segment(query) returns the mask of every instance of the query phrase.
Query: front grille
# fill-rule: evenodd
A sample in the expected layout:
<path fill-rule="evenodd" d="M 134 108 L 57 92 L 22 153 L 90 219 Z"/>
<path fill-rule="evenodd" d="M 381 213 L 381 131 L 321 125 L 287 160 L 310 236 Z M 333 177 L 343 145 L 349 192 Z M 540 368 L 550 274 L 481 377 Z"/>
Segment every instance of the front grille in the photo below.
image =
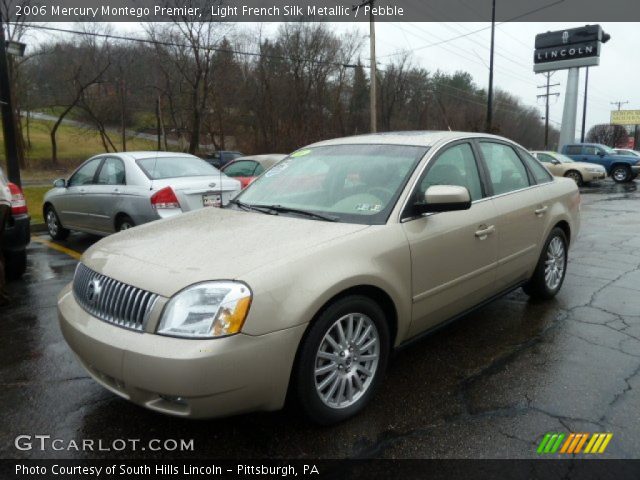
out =
<path fill-rule="evenodd" d="M 81 307 L 90 314 L 106 322 L 125 328 L 142 331 L 158 295 L 126 284 L 100 274 L 79 263 L 74 277 L 73 288 L 74 296 Z"/>

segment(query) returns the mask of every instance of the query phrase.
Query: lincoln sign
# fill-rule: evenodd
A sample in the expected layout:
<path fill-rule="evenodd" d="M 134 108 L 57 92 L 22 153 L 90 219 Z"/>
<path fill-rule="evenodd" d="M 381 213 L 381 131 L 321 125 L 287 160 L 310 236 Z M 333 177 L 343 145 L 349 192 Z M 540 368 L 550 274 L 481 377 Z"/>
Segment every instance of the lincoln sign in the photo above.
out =
<path fill-rule="evenodd" d="M 609 35 L 605 33 L 600 25 L 588 25 L 583 27 L 539 34 L 535 37 L 534 72 L 541 72 L 580 67 L 599 65 L 599 60 L 601 48 L 601 44 L 609 40 Z"/>

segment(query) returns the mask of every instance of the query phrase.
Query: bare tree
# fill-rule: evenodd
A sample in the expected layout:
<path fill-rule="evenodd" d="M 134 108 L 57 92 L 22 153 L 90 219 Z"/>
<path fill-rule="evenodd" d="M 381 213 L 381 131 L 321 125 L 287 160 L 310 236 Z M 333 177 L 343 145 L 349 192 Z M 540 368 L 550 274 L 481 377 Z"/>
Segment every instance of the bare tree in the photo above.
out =
<path fill-rule="evenodd" d="M 586 138 L 587 142 L 603 144 L 613 148 L 626 144 L 629 135 L 624 127 L 620 125 L 608 124 L 599 124 L 592 127 L 587 134 Z"/>

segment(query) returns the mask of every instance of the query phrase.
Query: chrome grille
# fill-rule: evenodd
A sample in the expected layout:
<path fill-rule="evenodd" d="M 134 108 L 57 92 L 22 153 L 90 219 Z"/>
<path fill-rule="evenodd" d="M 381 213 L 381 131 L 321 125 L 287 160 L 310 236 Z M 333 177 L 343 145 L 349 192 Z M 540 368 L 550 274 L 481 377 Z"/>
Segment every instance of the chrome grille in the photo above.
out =
<path fill-rule="evenodd" d="M 74 276 L 73 289 L 75 298 L 81 307 L 90 314 L 106 322 L 125 328 L 142 331 L 158 295 L 123 283 L 98 273 L 79 263 Z"/>

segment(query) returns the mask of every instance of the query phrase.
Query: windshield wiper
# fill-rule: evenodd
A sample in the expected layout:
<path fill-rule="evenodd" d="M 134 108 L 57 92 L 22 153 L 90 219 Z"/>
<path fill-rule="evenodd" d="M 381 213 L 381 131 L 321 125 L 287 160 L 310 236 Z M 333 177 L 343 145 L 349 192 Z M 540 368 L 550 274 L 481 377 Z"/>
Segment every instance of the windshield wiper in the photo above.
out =
<path fill-rule="evenodd" d="M 233 204 L 236 205 L 244 210 L 249 211 L 257 211 L 261 213 L 272 215 L 277 215 L 277 213 L 270 207 L 257 206 L 250 204 L 245 203 L 239 200 L 229 200 L 229 204 Z"/>
<path fill-rule="evenodd" d="M 308 217 L 331 222 L 337 222 L 339 219 L 339 217 L 323 214 L 301 209 L 287 207 L 280 205 L 260 205 L 260 207 L 267 208 L 273 211 L 283 213 L 292 213 L 306 216 Z"/>

